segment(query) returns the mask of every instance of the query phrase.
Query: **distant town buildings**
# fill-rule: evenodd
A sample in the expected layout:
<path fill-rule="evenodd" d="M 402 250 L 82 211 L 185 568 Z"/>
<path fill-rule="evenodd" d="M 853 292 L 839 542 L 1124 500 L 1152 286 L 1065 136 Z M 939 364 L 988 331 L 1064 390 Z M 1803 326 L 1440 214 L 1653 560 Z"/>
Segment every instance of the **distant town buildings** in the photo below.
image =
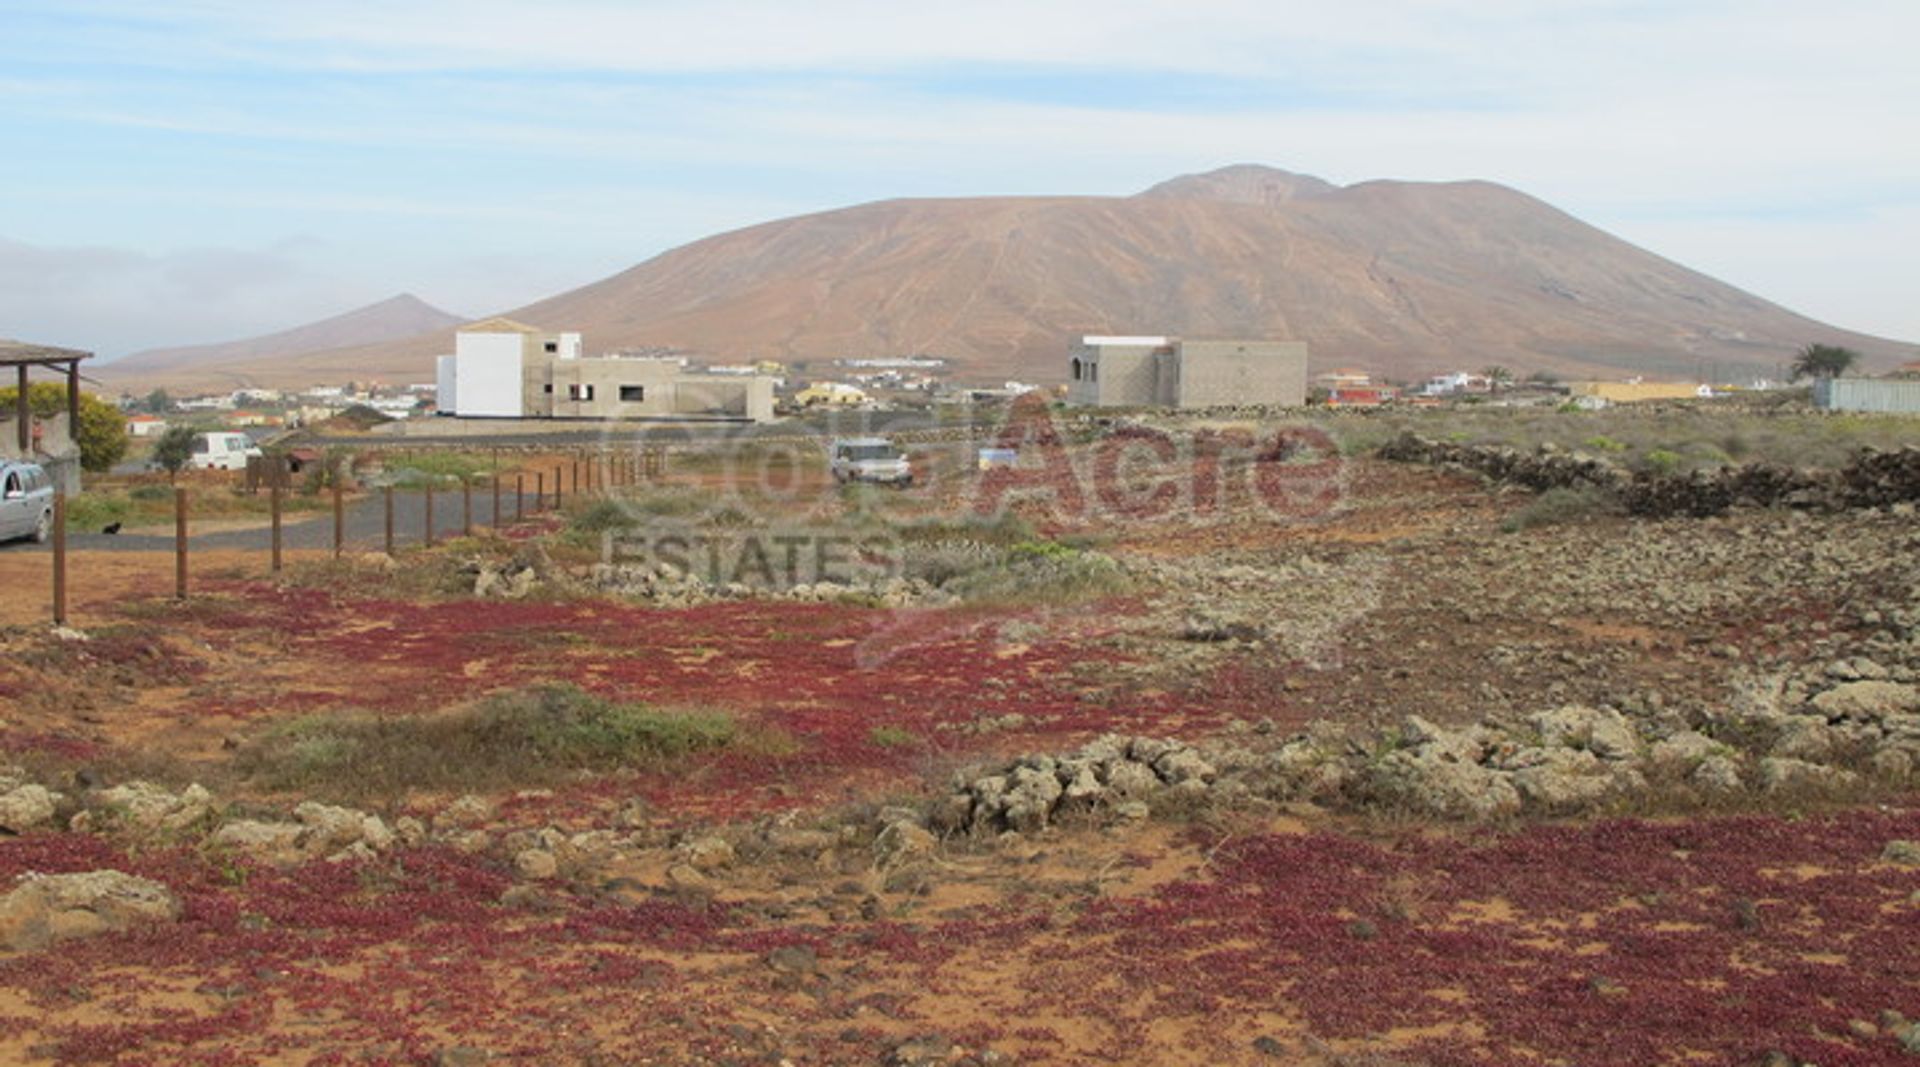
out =
<path fill-rule="evenodd" d="M 1181 407 L 1186 408 L 1237 405 L 1302 406 L 1307 400 L 1307 346 L 1302 342 L 1243 340 L 1184 340 L 1160 336 L 1085 336 L 1070 346 L 1068 401 L 1079 405 Z"/>

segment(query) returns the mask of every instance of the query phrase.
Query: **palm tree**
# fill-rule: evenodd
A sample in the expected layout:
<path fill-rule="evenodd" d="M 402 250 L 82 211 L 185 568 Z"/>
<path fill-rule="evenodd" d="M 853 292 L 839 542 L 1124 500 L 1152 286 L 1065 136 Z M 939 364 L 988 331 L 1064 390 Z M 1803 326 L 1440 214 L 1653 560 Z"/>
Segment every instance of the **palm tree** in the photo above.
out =
<path fill-rule="evenodd" d="M 1823 379 L 1837 378 L 1849 370 L 1861 358 L 1857 352 L 1843 347 L 1816 343 L 1807 345 L 1799 351 L 1790 369 L 1790 380 L 1797 381 L 1804 377 Z"/>
<path fill-rule="evenodd" d="M 1500 365 L 1493 365 L 1485 368 L 1479 373 L 1488 380 L 1490 392 L 1497 393 L 1503 386 L 1511 384 L 1514 379 L 1514 373 L 1509 369 Z"/>

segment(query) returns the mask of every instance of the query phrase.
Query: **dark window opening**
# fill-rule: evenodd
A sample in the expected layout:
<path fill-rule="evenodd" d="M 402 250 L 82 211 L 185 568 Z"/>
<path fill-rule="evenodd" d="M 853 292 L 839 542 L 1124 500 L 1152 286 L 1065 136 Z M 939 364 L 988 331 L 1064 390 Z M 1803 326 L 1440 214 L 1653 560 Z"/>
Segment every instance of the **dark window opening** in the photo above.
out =
<path fill-rule="evenodd" d="M 552 383 L 548 383 L 543 386 L 543 392 L 546 394 L 551 394 L 555 391 Z"/>
<path fill-rule="evenodd" d="M 594 397 L 594 388 L 592 384 L 575 383 L 568 386 L 568 400 L 573 401 L 592 401 Z"/>
<path fill-rule="evenodd" d="M 547 353 L 557 353 L 558 349 L 558 343 L 553 341 L 544 342 L 544 351 Z"/>
<path fill-rule="evenodd" d="M 619 401 L 629 403 L 645 402 L 645 387 L 641 385 L 620 385 L 619 390 Z"/>

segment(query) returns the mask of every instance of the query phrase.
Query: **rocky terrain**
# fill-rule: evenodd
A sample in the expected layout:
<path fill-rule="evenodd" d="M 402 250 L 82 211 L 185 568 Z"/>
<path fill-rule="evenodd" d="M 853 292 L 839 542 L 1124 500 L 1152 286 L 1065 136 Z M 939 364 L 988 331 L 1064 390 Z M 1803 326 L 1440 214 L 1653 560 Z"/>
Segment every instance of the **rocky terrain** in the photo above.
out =
<path fill-rule="evenodd" d="M 897 523 L 907 556 L 897 577 L 764 591 L 652 566 L 601 563 L 588 532 L 610 513 L 581 501 L 563 525 L 375 559 L 303 561 L 277 580 L 240 568 L 207 578 L 193 601 L 165 599 L 165 576 L 89 593 L 71 630 L 16 625 L 0 640 L 0 1057 L 19 1062 L 572 1063 L 1904 1063 L 1920 1048 L 1920 957 L 1909 935 L 1920 897 L 1920 527 L 1912 520 L 1913 451 L 1881 451 L 1825 471 L 1786 470 L 1763 495 L 1753 474 L 1654 476 L 1574 451 L 1468 447 L 1431 436 L 1337 462 L 1337 502 L 1297 514 L 1235 508 L 1155 520 L 1060 514 L 1039 501 L 993 523 L 958 515 L 961 484 L 849 503 Z M 1550 492 L 1604 491 L 1577 511 L 1542 511 Z M 1130 430 L 1112 423 L 1072 429 L 1079 450 Z M 712 521 L 777 529 L 778 510 L 742 518 L 735 503 Z"/>

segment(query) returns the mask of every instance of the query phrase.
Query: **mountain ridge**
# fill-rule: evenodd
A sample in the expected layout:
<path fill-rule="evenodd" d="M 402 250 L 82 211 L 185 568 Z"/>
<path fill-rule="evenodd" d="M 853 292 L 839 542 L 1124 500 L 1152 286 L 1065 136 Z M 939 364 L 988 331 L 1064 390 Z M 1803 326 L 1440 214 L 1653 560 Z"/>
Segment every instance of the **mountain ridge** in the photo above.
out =
<path fill-rule="evenodd" d="M 590 351 L 661 346 L 720 361 L 773 358 L 790 362 L 922 353 L 947 357 L 970 380 L 1061 381 L 1068 340 L 1079 332 L 1264 337 L 1307 340 L 1315 367 L 1359 365 L 1396 379 L 1499 363 L 1523 373 L 1740 377 L 1771 375 L 1803 344 L 1814 341 L 1857 347 L 1874 367 L 1920 356 L 1915 346 L 1825 325 L 1639 248 L 1520 191 L 1490 181 L 1414 182 L 1382 179 L 1338 186 L 1301 173 L 1245 164 L 1174 178 L 1127 197 L 1056 196 L 891 199 L 765 222 L 683 244 L 599 281 L 502 314 L 547 329 L 581 331 Z M 310 353 L 270 369 L 277 376 L 299 372 L 314 380 L 425 375 L 434 354 L 451 350 L 450 327 L 412 338 Z"/>

